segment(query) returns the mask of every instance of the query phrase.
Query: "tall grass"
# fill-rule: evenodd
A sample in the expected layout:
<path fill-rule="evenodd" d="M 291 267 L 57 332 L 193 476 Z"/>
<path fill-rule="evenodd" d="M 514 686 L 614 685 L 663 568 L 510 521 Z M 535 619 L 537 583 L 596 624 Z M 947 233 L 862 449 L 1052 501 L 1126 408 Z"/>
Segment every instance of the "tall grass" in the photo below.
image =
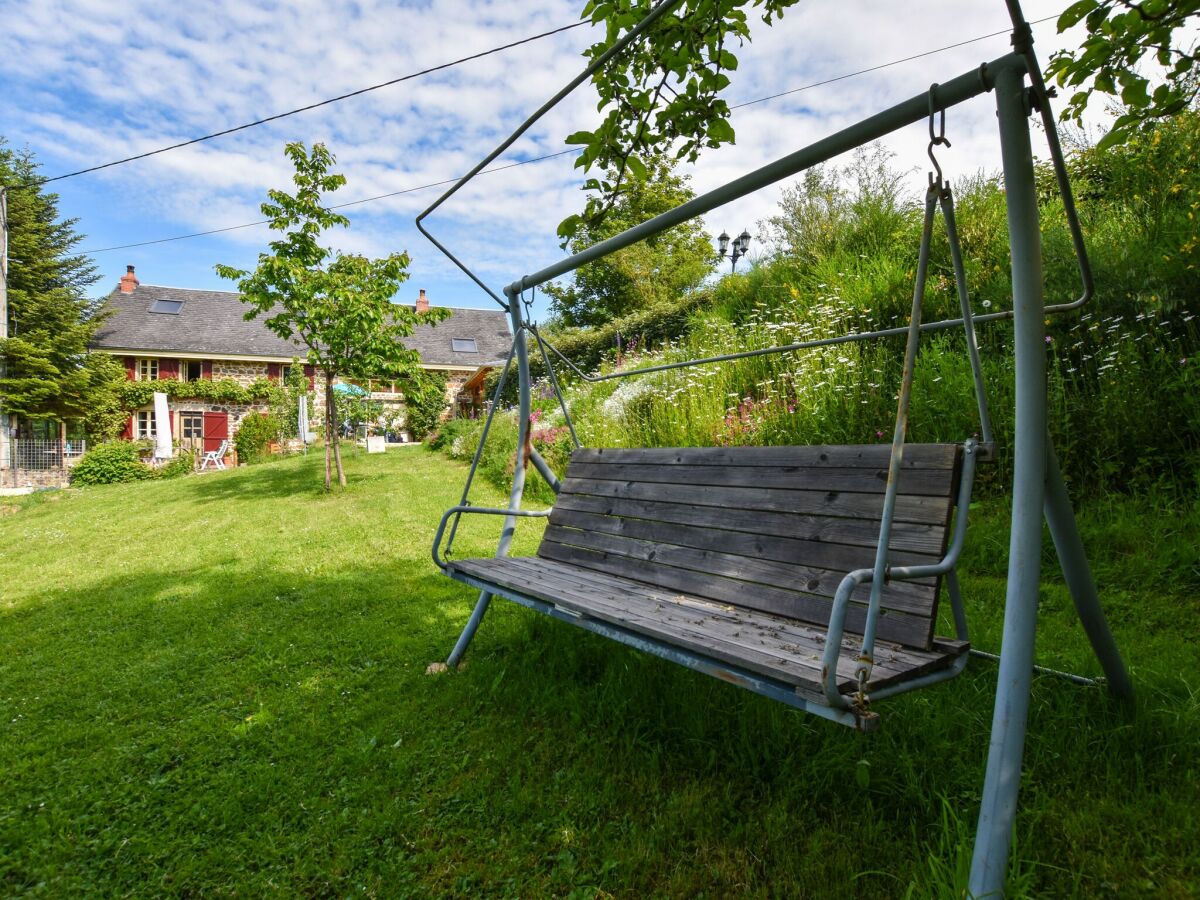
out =
<path fill-rule="evenodd" d="M 1098 290 L 1087 311 L 1047 321 L 1047 363 L 1051 429 L 1062 463 L 1075 488 L 1095 495 L 1165 483 L 1191 493 L 1200 481 L 1200 401 L 1197 396 L 1200 349 L 1200 259 L 1194 216 L 1200 211 L 1200 175 L 1190 160 L 1200 121 L 1190 113 L 1115 151 L 1078 150 L 1073 157 Z M 785 192 L 779 213 L 761 227 L 776 253 L 746 274 L 724 278 L 674 337 L 628 335 L 625 345 L 602 360 L 595 372 L 620 373 L 668 362 L 732 353 L 906 324 L 922 215 L 887 155 L 875 150 L 859 154 L 847 169 L 816 171 Z M 583 443 L 595 446 L 655 446 L 856 443 L 891 440 L 904 340 L 899 338 L 767 356 L 597 383 L 567 382 L 567 397 Z M 924 336 L 917 364 L 909 436 L 912 441 L 957 441 L 980 432 L 964 337 L 957 331 Z M 1003 184 L 979 174 L 956 184 L 959 225 L 973 307 L 978 314 L 1010 308 L 1009 263 Z M 984 481 L 1004 480 L 1011 462 L 1014 393 L 1011 325 L 999 322 L 979 328 L 999 463 Z M 1069 236 L 1049 170 L 1040 172 L 1047 303 L 1070 301 L 1080 290 Z M 945 237 L 938 224 L 923 307 L 925 320 L 958 316 L 958 305 Z M 502 482 L 512 466 L 491 457 L 516 450 L 512 412 L 499 416 L 494 445 L 485 455 L 485 473 Z M 536 402 L 540 428 L 561 429 L 563 418 L 543 385 Z M 542 442 L 560 467 L 569 446 L 558 430 Z M 454 425 L 456 440 L 477 437 L 478 426 Z"/>

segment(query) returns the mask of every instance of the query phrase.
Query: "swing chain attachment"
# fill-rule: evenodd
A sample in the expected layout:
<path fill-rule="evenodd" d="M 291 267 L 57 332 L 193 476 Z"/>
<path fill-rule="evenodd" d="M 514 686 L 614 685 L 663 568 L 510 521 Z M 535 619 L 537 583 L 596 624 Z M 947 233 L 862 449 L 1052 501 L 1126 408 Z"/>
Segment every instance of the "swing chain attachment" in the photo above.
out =
<path fill-rule="evenodd" d="M 950 147 L 952 143 L 945 137 L 946 110 L 937 104 L 937 89 L 939 85 L 935 82 L 930 86 L 928 94 L 928 106 L 929 116 L 928 120 L 929 142 L 927 148 L 927 154 L 936 172 L 929 173 L 929 182 L 931 186 L 942 187 L 944 183 L 943 172 L 934 152 L 934 148 L 939 145 Z M 935 117 L 940 112 L 938 126 L 935 133 Z"/>
<path fill-rule="evenodd" d="M 873 661 L 870 655 L 864 654 L 859 657 L 856 673 L 857 689 L 853 699 L 853 705 L 859 712 L 864 713 L 868 711 L 870 703 L 866 690 L 866 686 Z"/>

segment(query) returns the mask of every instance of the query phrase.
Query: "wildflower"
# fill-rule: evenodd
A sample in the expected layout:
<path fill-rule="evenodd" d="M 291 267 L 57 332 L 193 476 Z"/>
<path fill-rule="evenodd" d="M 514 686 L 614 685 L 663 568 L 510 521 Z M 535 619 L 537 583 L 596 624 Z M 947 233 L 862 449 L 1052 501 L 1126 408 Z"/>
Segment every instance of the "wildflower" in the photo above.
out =
<path fill-rule="evenodd" d="M 883 431 L 878 429 L 875 431 L 875 435 L 878 439 L 879 438 L 883 437 Z"/>
<path fill-rule="evenodd" d="M 991 307 L 992 303 L 990 300 L 983 300 L 981 306 L 986 309 Z"/>
<path fill-rule="evenodd" d="M 1186 365 L 1188 362 L 1188 358 L 1181 358 L 1179 361 L 1179 365 L 1182 366 Z"/>
<path fill-rule="evenodd" d="M 1050 335 L 1046 335 L 1045 338 L 1045 343 L 1048 344 L 1052 343 L 1053 339 Z"/>

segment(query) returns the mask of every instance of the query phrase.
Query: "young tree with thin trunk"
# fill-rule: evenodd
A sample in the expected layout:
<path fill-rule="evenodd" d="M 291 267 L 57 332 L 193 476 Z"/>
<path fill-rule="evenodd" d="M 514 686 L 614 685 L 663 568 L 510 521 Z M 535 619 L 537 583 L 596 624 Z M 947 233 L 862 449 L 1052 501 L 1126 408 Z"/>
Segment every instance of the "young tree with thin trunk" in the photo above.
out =
<path fill-rule="evenodd" d="M 295 167 L 293 194 L 271 189 L 261 209 L 272 229 L 284 234 L 269 244 L 269 252 L 260 253 L 254 272 L 217 264 L 220 277 L 236 281 L 248 309 L 246 319 L 264 316 L 264 324 L 279 336 L 299 342 L 307 351 L 307 362 L 322 371 L 326 403 L 325 426 L 325 489 L 331 489 L 333 466 L 340 486 L 346 483 L 340 452 L 334 383 L 339 376 L 349 375 L 399 379 L 409 377 L 419 366 L 419 355 L 400 343 L 419 323 L 434 323 L 448 314 L 444 309 L 417 314 L 413 308 L 391 301 L 401 283 L 407 279 L 408 254 L 399 252 L 378 260 L 339 252 L 320 245 L 322 233 L 335 226 L 347 227 L 350 221 L 325 205 L 325 196 L 346 184 L 345 176 L 330 171 L 336 158 L 321 142 L 313 145 L 310 152 L 301 142 L 287 143 L 285 151 Z"/>

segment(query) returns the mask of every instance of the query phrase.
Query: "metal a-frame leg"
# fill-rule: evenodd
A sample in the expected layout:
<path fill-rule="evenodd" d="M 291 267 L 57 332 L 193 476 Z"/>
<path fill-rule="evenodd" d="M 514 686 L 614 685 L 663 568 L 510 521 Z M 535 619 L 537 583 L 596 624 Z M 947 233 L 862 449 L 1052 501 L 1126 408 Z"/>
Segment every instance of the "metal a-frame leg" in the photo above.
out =
<path fill-rule="evenodd" d="M 1012 522 L 1003 640 L 983 794 L 968 886 L 970 898 L 1002 898 L 1017 807 L 1033 669 L 1041 554 L 1042 518 L 1048 520 L 1074 601 L 1115 693 L 1127 695 L 1133 691 L 1100 607 L 1058 465 L 1047 437 L 1043 278 L 1038 211 L 1028 124 L 1030 109 L 1023 74 L 1010 66 L 998 71 L 995 84 L 1008 215 L 1014 304 L 1014 347 L 1016 367 L 1015 453 Z"/>
<path fill-rule="evenodd" d="M 1047 435 L 1046 448 L 1046 470 L 1045 515 L 1065 579 L 1081 622 L 1105 675 L 1109 691 L 1116 699 L 1133 700 L 1134 689 L 1099 601 L 1098 593 L 1078 530 L 1071 503 L 1052 443 Z"/>
<path fill-rule="evenodd" d="M 526 454 L 531 406 L 527 337 L 523 321 L 520 297 L 506 292 L 514 335 L 519 389 L 518 437 L 512 487 L 507 509 L 520 510 L 527 468 Z M 482 590 L 471 615 L 446 662 L 446 667 L 452 669 L 459 665 L 490 605 L 492 594 Z M 517 516 L 506 516 L 495 556 L 503 557 L 508 555 L 516 528 Z"/>
<path fill-rule="evenodd" d="M 1037 201 L 1028 120 L 1029 108 L 1023 73 L 1010 66 L 996 73 L 995 91 L 999 123 L 1012 263 L 1016 384 L 1013 493 L 1008 578 L 1001 656 L 986 773 L 968 888 L 969 897 L 1002 898 L 1018 798 L 1032 677 L 1040 570 L 1046 453 L 1046 393 L 1043 278 Z"/>

